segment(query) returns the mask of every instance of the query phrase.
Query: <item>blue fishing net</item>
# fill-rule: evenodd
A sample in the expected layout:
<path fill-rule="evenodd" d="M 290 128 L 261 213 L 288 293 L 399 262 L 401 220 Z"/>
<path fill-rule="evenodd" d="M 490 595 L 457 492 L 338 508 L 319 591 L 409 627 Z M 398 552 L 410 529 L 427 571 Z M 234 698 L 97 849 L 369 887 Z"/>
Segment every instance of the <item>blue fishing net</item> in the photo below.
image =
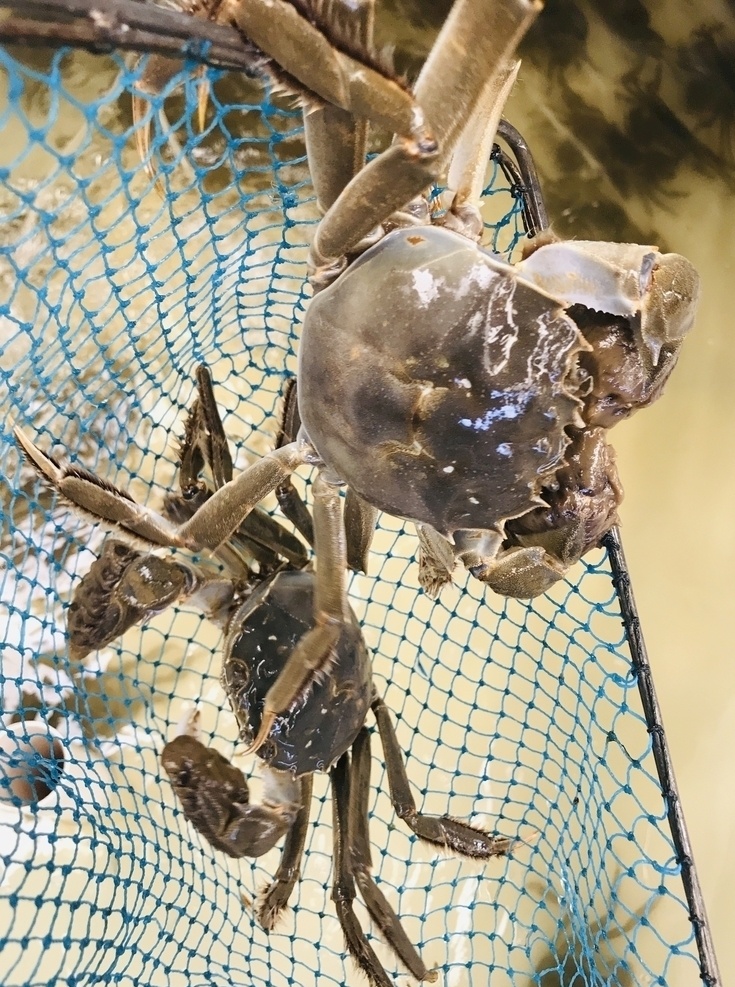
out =
<path fill-rule="evenodd" d="M 221 636 L 198 612 L 177 606 L 82 661 L 71 660 L 65 642 L 65 614 L 75 587 L 98 553 L 107 533 L 68 510 L 21 460 L 10 427 L 21 424 L 44 450 L 68 456 L 157 508 L 175 483 L 178 445 L 198 363 L 208 363 L 238 470 L 275 444 L 285 382 L 296 373 L 297 339 L 307 300 L 305 253 L 317 215 L 305 159 L 299 111 L 270 97 L 261 84 L 208 69 L 213 94 L 203 132 L 194 119 L 200 78 L 190 63 L 147 107 L 153 135 L 148 170 L 140 160 L 131 117 L 131 88 L 142 70 L 134 58 L 18 48 L 2 50 L 0 122 L 0 528 L 2 752 L 4 774 L 30 771 L 38 786 L 23 806 L 6 783 L 0 808 L 0 943 L 4 985 L 234 985 L 238 987 L 359 983 L 361 976 L 347 955 L 330 895 L 332 840 L 328 779 L 318 775 L 301 880 L 280 926 L 267 935 L 254 919 L 253 902 L 278 865 L 277 850 L 257 860 L 232 861 L 212 849 L 187 821 L 159 764 L 160 750 L 197 703 L 205 739 L 230 758 L 237 749 L 237 726 L 220 684 Z M 425 960 L 447 986 L 696 984 L 702 968 L 683 876 L 687 865 L 673 839 L 653 751 L 662 738 L 646 717 L 606 553 L 591 554 L 545 597 L 530 603 L 503 599 L 462 575 L 434 602 L 418 588 L 414 528 L 382 516 L 367 575 L 352 575 L 349 594 L 374 658 L 375 684 L 392 711 L 420 809 L 467 819 L 518 841 L 510 857 L 483 864 L 432 853 L 394 816 L 378 744 L 374 745 L 370 804 L 374 875 Z M 523 237 L 520 202 L 495 162 L 488 168 L 487 242 L 510 257 Z M 359 903 L 357 915 L 390 976 L 408 982 Z M 308 498 L 308 470 L 296 479 Z"/>

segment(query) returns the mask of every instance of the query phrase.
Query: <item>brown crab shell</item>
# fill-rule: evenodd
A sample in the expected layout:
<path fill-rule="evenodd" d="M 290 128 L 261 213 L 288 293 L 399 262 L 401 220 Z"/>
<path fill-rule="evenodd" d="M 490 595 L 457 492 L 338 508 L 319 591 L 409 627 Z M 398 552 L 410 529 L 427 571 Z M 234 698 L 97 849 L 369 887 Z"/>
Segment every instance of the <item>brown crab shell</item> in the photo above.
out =
<path fill-rule="evenodd" d="M 437 226 L 393 231 L 353 263 L 340 278 L 310 301 L 300 349 L 299 408 L 308 437 L 330 470 L 371 504 L 393 515 L 427 523 L 447 536 L 457 529 L 501 529 L 507 519 L 521 515 L 535 505 L 545 480 L 562 465 L 570 426 L 581 427 L 581 402 L 575 391 L 578 354 L 591 348 L 557 300 L 517 276 L 512 266 L 466 238 Z"/>

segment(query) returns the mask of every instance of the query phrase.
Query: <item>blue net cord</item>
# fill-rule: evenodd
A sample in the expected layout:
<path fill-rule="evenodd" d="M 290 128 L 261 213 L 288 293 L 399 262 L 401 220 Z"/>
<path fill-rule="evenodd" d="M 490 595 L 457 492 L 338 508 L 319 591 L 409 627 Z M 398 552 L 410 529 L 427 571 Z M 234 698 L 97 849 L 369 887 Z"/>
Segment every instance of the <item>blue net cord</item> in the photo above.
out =
<path fill-rule="evenodd" d="M 193 704 L 199 703 L 205 738 L 229 758 L 235 750 L 238 730 L 220 685 L 220 634 L 196 612 L 175 607 L 80 663 L 67 656 L 64 615 L 75 587 L 99 551 L 106 532 L 65 509 L 20 459 L 9 426 L 20 423 L 43 448 L 74 459 L 156 507 L 174 482 L 177 448 L 198 362 L 209 364 L 238 469 L 274 445 L 284 383 L 295 373 L 299 329 L 306 303 L 304 256 L 317 217 L 297 111 L 264 95 L 262 87 L 210 70 L 214 98 L 203 134 L 193 124 L 197 82 L 187 68 L 150 102 L 153 158 L 164 195 L 138 159 L 128 94 L 143 68 L 119 56 L 2 49 L 0 177 L 1 462 L 2 727 L 6 774 L 26 772 L 39 800 L 20 808 L 17 787 L 0 807 L 0 938 L 5 985 L 170 984 L 299 985 L 357 983 L 330 898 L 331 812 L 326 778 L 318 775 L 302 876 L 285 920 L 268 936 L 253 919 L 252 901 L 276 869 L 277 854 L 234 862 L 214 852 L 187 822 L 159 765 L 159 752 Z M 374 658 L 375 684 L 394 714 L 418 804 L 427 812 L 452 814 L 521 841 L 510 858 L 485 865 L 432 855 L 395 817 L 375 744 L 370 816 L 374 875 L 422 955 L 447 984 L 690 984 L 701 975 L 697 943 L 616 594 L 605 553 L 592 554 L 542 600 L 503 600 L 462 576 L 434 602 L 418 588 L 414 530 L 383 516 L 367 576 L 353 576 L 349 593 Z M 489 245 L 511 256 L 522 234 L 519 205 L 494 163 L 486 196 Z M 390 977 L 402 975 L 360 905 L 357 913 Z M 297 479 L 308 498 L 308 472 Z"/>

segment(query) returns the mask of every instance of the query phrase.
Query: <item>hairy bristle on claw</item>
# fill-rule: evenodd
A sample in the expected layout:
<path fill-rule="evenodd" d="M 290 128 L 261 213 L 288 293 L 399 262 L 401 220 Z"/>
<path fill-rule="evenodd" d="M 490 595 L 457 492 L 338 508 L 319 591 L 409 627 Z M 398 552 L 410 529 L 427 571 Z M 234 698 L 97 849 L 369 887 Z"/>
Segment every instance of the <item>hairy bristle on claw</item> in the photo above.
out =
<path fill-rule="evenodd" d="M 272 59 L 254 44 L 233 24 L 232 26 L 237 29 L 244 44 L 252 53 L 253 67 L 253 74 L 267 80 L 274 94 L 295 97 L 298 107 L 309 111 L 323 106 L 324 102 L 315 94 L 303 86 L 296 78 L 285 71 Z"/>
<path fill-rule="evenodd" d="M 265 909 L 265 906 L 271 886 L 266 883 L 259 891 L 256 898 L 255 907 L 256 912 L 263 927 L 269 931 L 274 931 L 278 926 L 282 924 L 284 918 L 292 910 L 286 903 L 282 907 L 276 908 Z"/>
<path fill-rule="evenodd" d="M 109 481 L 101 478 L 81 467 L 74 465 L 67 465 L 64 471 L 64 478 L 73 477 L 89 482 L 100 488 L 108 491 L 124 499 L 135 503 L 134 498 L 126 491 L 118 487 Z M 75 503 L 75 509 L 79 509 Z"/>
<path fill-rule="evenodd" d="M 188 450 L 191 449 L 196 429 L 196 424 L 198 416 L 198 401 L 195 401 L 187 413 L 184 425 L 184 433 L 182 437 L 177 440 L 177 457 L 180 465 Z"/>

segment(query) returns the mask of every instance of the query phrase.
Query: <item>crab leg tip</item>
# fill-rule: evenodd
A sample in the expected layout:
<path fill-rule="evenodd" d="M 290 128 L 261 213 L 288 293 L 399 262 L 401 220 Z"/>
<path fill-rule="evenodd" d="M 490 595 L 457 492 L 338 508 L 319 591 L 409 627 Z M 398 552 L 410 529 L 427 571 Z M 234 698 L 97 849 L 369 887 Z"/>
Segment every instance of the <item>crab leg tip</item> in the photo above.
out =
<path fill-rule="evenodd" d="M 161 198 L 165 200 L 165 191 L 162 186 L 160 176 L 151 156 L 150 149 L 151 122 L 150 117 L 144 120 L 146 101 L 139 96 L 133 95 L 132 102 L 136 146 L 139 158 L 143 165 L 146 174 Z"/>
<path fill-rule="evenodd" d="M 24 431 L 21 427 L 17 425 L 13 427 L 13 433 L 25 456 L 36 469 L 54 485 L 60 476 L 60 471 L 52 459 L 41 451 Z"/>
<path fill-rule="evenodd" d="M 205 74 L 203 65 L 200 76 L 200 83 L 198 88 L 197 107 L 197 124 L 199 133 L 203 133 L 206 125 L 206 115 L 209 101 L 210 91 L 210 83 Z"/>
<path fill-rule="evenodd" d="M 514 841 L 511 849 L 516 846 L 522 845 L 529 846 L 535 846 L 541 835 L 541 831 L 537 829 L 533 829 L 529 835 L 523 839 L 519 838 Z"/>

